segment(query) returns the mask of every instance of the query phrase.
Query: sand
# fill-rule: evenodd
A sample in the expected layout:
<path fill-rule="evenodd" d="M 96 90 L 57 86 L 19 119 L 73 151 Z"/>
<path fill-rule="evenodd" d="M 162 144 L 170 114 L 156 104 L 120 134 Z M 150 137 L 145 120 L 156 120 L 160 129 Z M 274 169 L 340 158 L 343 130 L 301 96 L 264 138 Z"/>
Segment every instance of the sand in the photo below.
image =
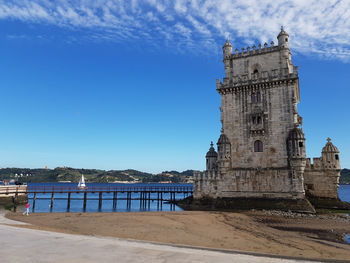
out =
<path fill-rule="evenodd" d="M 248 212 L 242 213 L 189 211 L 187 212 L 147 212 L 125 213 L 38 213 L 24 216 L 20 213 L 9 212 L 6 216 L 11 219 L 26 222 L 31 224 L 22 227 L 76 234 L 108 236 L 165 243 L 224 249 L 258 253 L 263 253 L 287 256 L 320 259 L 335 259 L 350 260 L 350 245 L 345 243 L 343 237 L 344 233 L 350 233 L 350 221 L 342 217 L 333 216 L 303 217 L 299 215 L 282 215 L 278 213 L 262 212 Z"/>

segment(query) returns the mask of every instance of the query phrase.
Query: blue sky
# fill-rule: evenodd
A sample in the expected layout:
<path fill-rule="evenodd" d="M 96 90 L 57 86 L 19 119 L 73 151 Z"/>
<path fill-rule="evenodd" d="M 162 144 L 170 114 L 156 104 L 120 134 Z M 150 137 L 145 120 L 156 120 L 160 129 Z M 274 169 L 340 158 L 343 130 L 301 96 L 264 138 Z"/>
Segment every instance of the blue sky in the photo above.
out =
<path fill-rule="evenodd" d="M 344 1 L 256 1 L 162 1 L 150 0 L 116 1 L 112 0 L 78 1 L 58 0 L 0 1 L 0 88 L 1 94 L 0 167 L 45 167 L 68 166 L 80 168 L 123 169 L 131 168 L 155 173 L 166 170 L 205 169 L 205 156 L 211 140 L 216 141 L 220 132 L 219 110 L 220 98 L 216 91 L 215 80 L 224 76 L 221 47 L 228 36 L 235 49 L 273 40 L 276 44 L 280 26 L 284 25 L 289 34 L 294 65 L 299 66 L 301 102 L 298 106 L 299 113 L 304 119 L 307 153 L 309 157 L 318 157 L 328 135 L 340 150 L 342 167 L 350 167 L 349 113 L 350 31 L 350 1 Z"/>

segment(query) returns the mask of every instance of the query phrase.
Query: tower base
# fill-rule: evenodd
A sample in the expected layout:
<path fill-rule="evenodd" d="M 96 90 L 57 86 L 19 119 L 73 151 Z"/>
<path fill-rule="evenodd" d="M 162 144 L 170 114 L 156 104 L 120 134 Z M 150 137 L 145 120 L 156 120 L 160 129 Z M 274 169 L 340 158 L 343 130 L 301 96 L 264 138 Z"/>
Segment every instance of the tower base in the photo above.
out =
<path fill-rule="evenodd" d="M 195 199 L 194 200 L 192 196 L 185 199 L 175 202 L 178 206 L 185 210 L 195 210 L 218 211 L 238 211 L 255 209 L 260 210 L 273 210 L 288 211 L 306 213 L 314 213 L 316 212 L 314 208 L 310 202 L 306 199 L 281 199 L 247 198 L 216 198 L 204 197 L 199 199 Z"/>

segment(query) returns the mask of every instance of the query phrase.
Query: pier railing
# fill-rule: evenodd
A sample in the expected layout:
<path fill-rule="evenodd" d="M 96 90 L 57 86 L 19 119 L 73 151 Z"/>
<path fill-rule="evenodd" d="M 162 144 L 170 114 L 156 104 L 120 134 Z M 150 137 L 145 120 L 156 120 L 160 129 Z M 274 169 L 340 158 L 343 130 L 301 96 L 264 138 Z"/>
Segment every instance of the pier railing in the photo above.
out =
<path fill-rule="evenodd" d="M 27 186 L 25 185 L 1 185 L 0 188 L 0 197 L 4 195 L 11 195 L 26 194 L 27 192 Z"/>
<path fill-rule="evenodd" d="M 176 185 L 172 186 L 171 185 L 163 186 L 122 186 L 109 186 L 105 187 L 95 186 L 90 186 L 86 189 L 79 189 L 76 187 L 68 186 L 30 186 L 26 189 L 28 193 L 53 193 L 51 192 L 60 193 L 64 193 L 73 192 L 77 193 L 82 192 L 86 192 L 90 193 L 101 192 L 107 193 L 114 192 L 153 192 L 151 193 L 158 192 L 175 192 L 179 193 L 184 192 L 193 192 L 193 185 L 184 186 L 180 186 Z"/>

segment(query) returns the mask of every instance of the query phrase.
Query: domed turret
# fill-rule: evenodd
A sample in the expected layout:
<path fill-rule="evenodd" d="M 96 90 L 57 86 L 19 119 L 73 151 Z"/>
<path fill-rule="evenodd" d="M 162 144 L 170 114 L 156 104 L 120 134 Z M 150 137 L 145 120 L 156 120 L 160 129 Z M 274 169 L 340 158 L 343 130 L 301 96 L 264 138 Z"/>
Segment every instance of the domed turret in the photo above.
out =
<path fill-rule="evenodd" d="M 327 142 L 325 146 L 323 147 L 322 152 L 322 160 L 325 168 L 330 169 L 340 169 L 339 152 L 339 151 L 337 147 L 333 145 L 330 138 L 327 138 Z"/>
<path fill-rule="evenodd" d="M 278 36 L 277 35 L 278 41 L 278 46 L 285 48 L 289 48 L 289 35 L 284 29 L 282 25 L 281 30 Z"/>
<path fill-rule="evenodd" d="M 223 133 L 220 135 L 219 141 L 218 139 L 217 145 L 230 144 L 230 142 L 226 135 Z"/>
<path fill-rule="evenodd" d="M 211 142 L 210 146 L 211 146 L 209 150 L 206 155 L 206 169 L 209 170 L 215 170 L 217 165 L 216 164 L 218 156 L 218 155 L 213 146 L 213 142 Z"/>
<path fill-rule="evenodd" d="M 296 127 L 290 131 L 289 134 L 287 141 L 288 155 L 292 158 L 304 158 L 306 157 L 305 148 L 305 138 L 303 133 L 300 128 Z"/>
<path fill-rule="evenodd" d="M 332 143 L 330 138 L 327 138 L 327 142 L 325 146 L 323 147 L 322 152 L 323 153 L 339 153 L 339 151 L 337 147 L 332 144 L 334 143 Z"/>
<path fill-rule="evenodd" d="M 228 39 L 227 39 L 223 47 L 223 55 L 224 59 L 228 58 L 232 53 L 232 46 Z"/>

